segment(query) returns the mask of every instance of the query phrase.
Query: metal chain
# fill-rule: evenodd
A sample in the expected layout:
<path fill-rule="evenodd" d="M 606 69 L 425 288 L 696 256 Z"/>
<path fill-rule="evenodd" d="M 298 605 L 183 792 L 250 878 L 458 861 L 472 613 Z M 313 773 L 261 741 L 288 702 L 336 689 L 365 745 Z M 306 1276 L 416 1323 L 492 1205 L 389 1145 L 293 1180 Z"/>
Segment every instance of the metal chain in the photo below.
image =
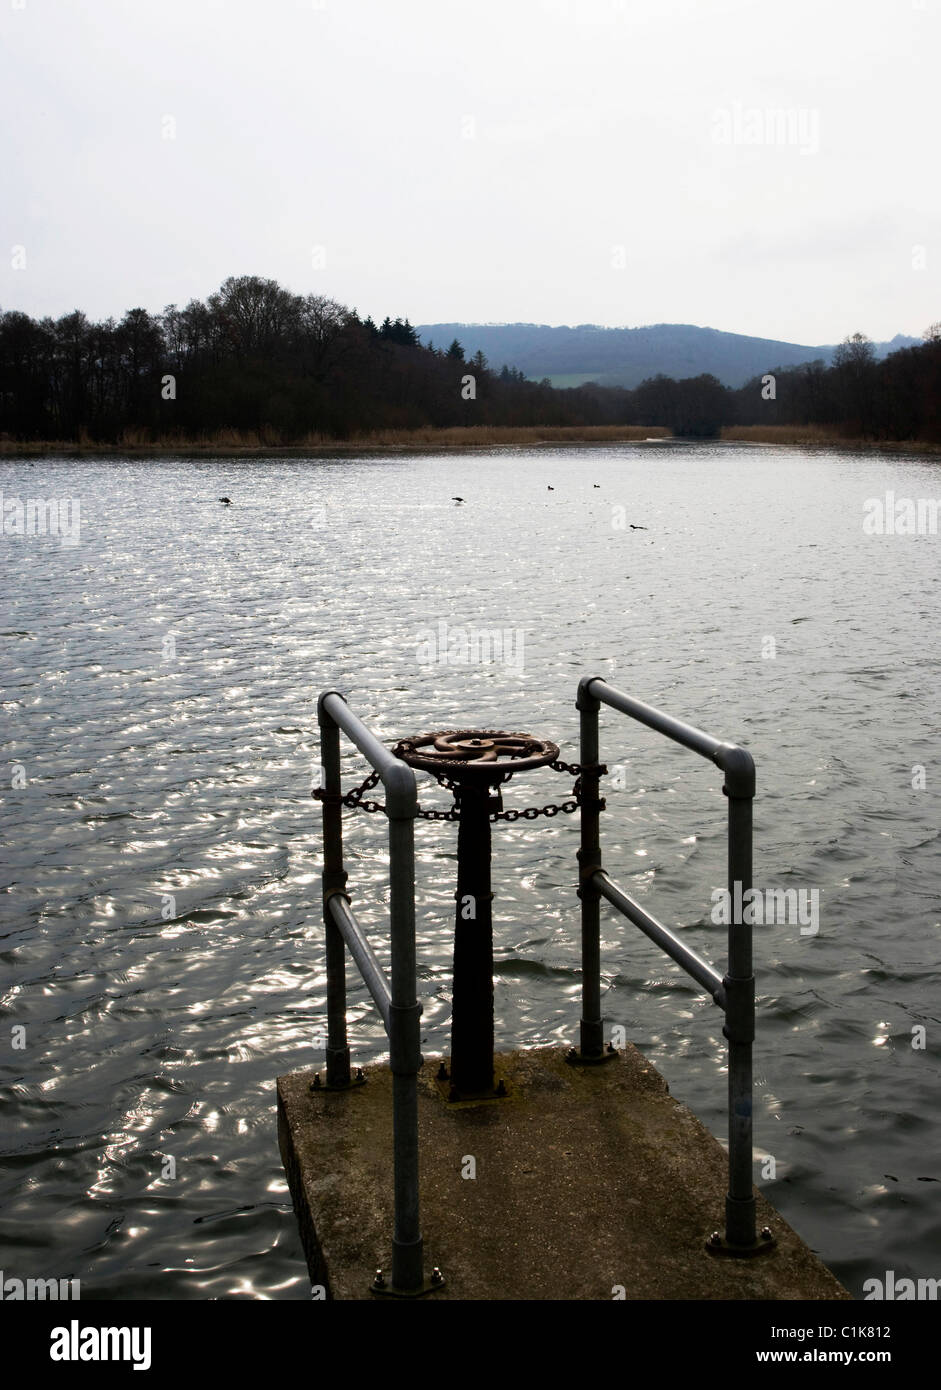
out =
<path fill-rule="evenodd" d="M 340 797 L 340 804 L 354 810 L 362 810 L 370 813 L 385 812 L 385 806 L 379 802 L 364 799 L 365 793 L 377 785 L 380 779 L 379 774 L 374 771 L 368 775 L 361 785 Z M 325 789 L 316 788 L 311 791 L 314 799 L 324 801 L 328 800 L 328 794 Z"/>
<path fill-rule="evenodd" d="M 557 759 L 548 765 L 554 770 L 576 776 L 571 797 L 560 804 L 550 803 L 540 808 L 497 810 L 490 813 L 491 822 L 503 821 L 514 822 L 520 819 L 534 820 L 542 816 L 551 818 L 560 813 L 571 814 L 578 810 L 582 802 L 581 783 L 582 765 L 566 763 Z M 365 798 L 365 793 L 377 785 L 380 779 L 379 774 L 374 771 L 358 786 L 340 798 L 340 804 L 350 809 L 373 813 L 385 813 L 386 809 L 382 803 Z M 460 820 L 460 810 L 453 808 L 445 811 L 434 809 L 426 810 L 419 807 L 418 817 L 426 820 L 454 822 Z M 458 790 L 457 783 L 441 774 L 437 779 L 440 785 L 454 793 Z M 313 799 L 324 801 L 328 794 L 320 788 L 312 790 Z M 602 764 L 597 767 L 598 775 L 604 775 L 608 768 Z"/>

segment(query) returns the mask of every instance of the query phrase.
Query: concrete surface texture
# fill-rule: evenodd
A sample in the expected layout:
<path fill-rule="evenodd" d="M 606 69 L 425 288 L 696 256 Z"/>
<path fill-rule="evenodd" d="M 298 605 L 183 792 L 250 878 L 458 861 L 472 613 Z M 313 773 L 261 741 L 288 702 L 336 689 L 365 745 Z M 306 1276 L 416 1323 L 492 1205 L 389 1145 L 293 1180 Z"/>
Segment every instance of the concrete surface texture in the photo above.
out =
<path fill-rule="evenodd" d="M 770 1299 L 849 1299 L 847 1292 L 759 1193 L 757 1227 L 770 1226 L 776 1241 L 771 1252 L 747 1259 L 717 1257 L 705 1249 L 710 1231 L 723 1229 L 727 1152 L 686 1107 L 671 1097 L 661 1075 L 631 1046 L 603 1067 L 571 1066 L 563 1048 L 520 1050 L 496 1057 L 496 1075 L 507 1083 L 506 1099 L 449 1103 L 447 1083 L 436 1081 L 439 1059 L 426 1059 L 419 1080 L 422 1227 L 426 1274 L 439 1265 L 447 1283 L 426 1300 Z M 278 1078 L 279 1140 L 312 1279 L 331 1299 L 368 1299 L 377 1267 L 390 1274 L 392 1222 L 392 1077 L 387 1065 L 367 1070 L 367 1085 L 342 1093 L 311 1093 L 312 1071 Z"/>

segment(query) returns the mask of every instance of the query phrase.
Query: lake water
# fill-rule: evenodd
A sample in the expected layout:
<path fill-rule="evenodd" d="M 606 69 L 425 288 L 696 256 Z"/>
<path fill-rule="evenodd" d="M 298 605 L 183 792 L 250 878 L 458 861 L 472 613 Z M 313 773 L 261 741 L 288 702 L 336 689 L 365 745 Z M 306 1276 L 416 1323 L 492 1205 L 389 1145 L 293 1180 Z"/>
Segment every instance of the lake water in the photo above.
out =
<path fill-rule="evenodd" d="M 529 730 L 577 758 L 576 681 L 592 673 L 720 737 L 748 745 L 757 761 L 756 883 L 819 892 L 819 932 L 788 925 L 757 927 L 756 1146 L 776 1161 L 774 1181 L 756 1164 L 756 1182 L 857 1297 L 869 1276 L 941 1277 L 941 1185 L 938 746 L 940 536 L 865 534 L 863 505 L 869 497 L 941 498 L 941 460 L 929 457 L 642 443 L 612 447 L 285 460 L 0 460 L 3 498 L 78 498 L 81 536 L 0 535 L 3 624 L 3 816 L 0 1063 L 4 1088 L 0 1232 L 6 1275 L 80 1277 L 83 1298 L 309 1298 L 308 1280 L 277 1149 L 274 1077 L 319 1062 L 326 1004 L 319 894 L 319 808 L 309 796 L 318 754 L 316 695 L 335 686 L 383 740 L 460 725 Z M 725 882 L 725 805 L 716 768 L 610 711 L 602 711 L 602 754 L 610 769 L 602 837 L 608 871 L 723 970 L 725 929 L 710 922 L 711 891 Z M 574 885 L 577 816 L 494 827 L 497 1046 L 572 1041 L 579 1016 L 579 917 Z M 726 1133 L 722 1014 L 636 929 L 603 908 L 603 1007 L 717 1136 Z M 425 1053 L 447 1052 L 456 827 L 418 823 L 420 983 Z M 347 816 L 350 881 L 362 921 L 382 933 L 386 863 L 383 818 Z M 510 661 L 439 662 L 441 626 L 511 633 Z M 350 1029 L 357 1063 L 384 1055 L 382 1026 L 352 970 Z M 571 780 L 545 770 L 520 776 L 504 794 L 507 807 L 563 799 Z M 364 762 L 346 745 L 346 784 L 364 776 Z M 422 778 L 423 804 L 445 806 L 444 793 Z"/>

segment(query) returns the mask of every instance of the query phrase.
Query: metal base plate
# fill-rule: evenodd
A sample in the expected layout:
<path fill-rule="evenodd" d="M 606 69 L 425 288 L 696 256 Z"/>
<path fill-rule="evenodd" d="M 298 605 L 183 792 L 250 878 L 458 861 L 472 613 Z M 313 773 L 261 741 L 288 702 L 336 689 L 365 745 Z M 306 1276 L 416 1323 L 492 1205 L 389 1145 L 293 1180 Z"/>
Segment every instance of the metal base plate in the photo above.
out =
<path fill-rule="evenodd" d="M 447 1281 L 442 1277 L 435 1280 L 427 1277 L 419 1288 L 412 1290 L 400 1290 L 395 1288 L 390 1284 L 377 1287 L 374 1281 L 370 1286 L 370 1292 L 375 1295 L 403 1299 L 420 1297 L 444 1288 Z"/>
<path fill-rule="evenodd" d="M 450 1105 L 485 1105 L 491 1102 L 505 1101 L 511 1092 L 505 1076 L 493 1076 L 493 1084 L 480 1091 L 460 1091 L 449 1077 L 437 1076 L 435 1080 L 439 1095 Z"/>
<path fill-rule="evenodd" d="M 620 1055 L 618 1051 L 609 1047 L 600 1057 L 588 1057 L 582 1054 L 574 1047 L 570 1049 L 565 1058 L 566 1062 L 574 1066 L 595 1066 L 602 1065 L 615 1059 Z"/>
<path fill-rule="evenodd" d="M 479 1090 L 471 1091 L 459 1090 L 454 1084 L 447 1064 L 443 1058 L 435 1078 L 439 1094 L 451 1104 L 456 1105 L 467 1103 L 476 1103 L 495 1102 L 508 1098 L 511 1089 L 506 1077 L 498 1072 L 494 1073 L 492 1086 Z"/>
<path fill-rule="evenodd" d="M 479 1091 L 460 1091 L 450 1082 L 439 1083 L 442 1094 L 451 1105 L 470 1103 L 477 1104 L 500 1101 L 509 1098 L 509 1088 L 506 1083 L 498 1080 L 493 1087 Z"/>
<path fill-rule="evenodd" d="M 318 1085 L 311 1084 L 308 1089 L 310 1095 L 315 1096 L 328 1093 L 346 1092 L 366 1085 L 366 1076 L 358 1076 L 351 1079 L 348 1085 L 331 1085 L 325 1082 Z"/>
<path fill-rule="evenodd" d="M 714 1239 L 716 1233 L 712 1232 L 704 1242 L 707 1253 L 720 1258 L 752 1258 L 769 1253 L 775 1249 L 778 1244 L 772 1234 L 759 1236 L 753 1245 L 745 1246 L 732 1245 L 727 1242 L 724 1236 L 720 1236 L 718 1240 Z"/>

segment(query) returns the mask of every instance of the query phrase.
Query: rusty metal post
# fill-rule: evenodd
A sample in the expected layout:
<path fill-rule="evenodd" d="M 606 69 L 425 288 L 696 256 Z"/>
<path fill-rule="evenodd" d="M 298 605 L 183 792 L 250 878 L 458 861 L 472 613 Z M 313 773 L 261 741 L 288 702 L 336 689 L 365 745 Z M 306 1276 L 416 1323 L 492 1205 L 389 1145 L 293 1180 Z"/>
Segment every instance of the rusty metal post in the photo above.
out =
<path fill-rule="evenodd" d="M 451 1078 L 455 1090 L 463 1096 L 493 1089 L 494 1019 L 490 812 L 493 798 L 490 786 L 464 782 L 457 793 L 459 819 L 453 982 Z"/>
<path fill-rule="evenodd" d="M 498 787 L 517 772 L 554 763 L 560 753 L 557 744 L 527 734 L 492 730 L 442 730 L 400 740 L 395 752 L 407 765 L 431 772 L 453 790 L 459 822 L 452 1011 L 451 1098 L 456 1100 L 494 1092 L 494 1017 L 490 815 L 502 806 Z"/>

